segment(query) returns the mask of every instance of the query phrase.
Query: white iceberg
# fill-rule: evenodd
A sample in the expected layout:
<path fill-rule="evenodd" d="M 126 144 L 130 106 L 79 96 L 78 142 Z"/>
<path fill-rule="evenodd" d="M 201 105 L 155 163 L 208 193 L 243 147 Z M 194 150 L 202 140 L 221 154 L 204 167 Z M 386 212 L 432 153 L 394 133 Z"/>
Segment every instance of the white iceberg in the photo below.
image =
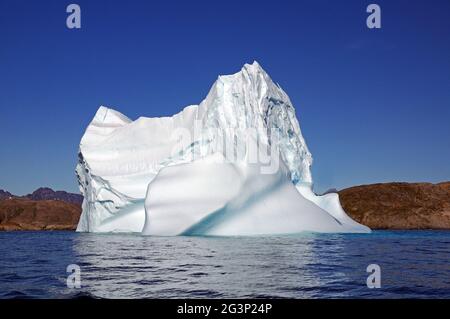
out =
<path fill-rule="evenodd" d="M 118 112 L 101 106 L 81 139 L 78 164 L 76 169 L 81 191 L 84 195 L 83 210 L 77 229 L 84 232 L 139 232 L 146 235 L 214 235 L 223 236 L 246 235 L 289 234 L 303 232 L 370 232 L 369 228 L 354 221 L 343 211 L 336 193 L 318 196 L 313 193 L 310 169 L 312 158 L 301 132 L 291 101 L 285 92 L 275 83 L 256 61 L 251 65 L 247 64 L 235 75 L 219 76 L 205 100 L 198 105 L 189 106 L 173 117 L 130 119 Z"/>

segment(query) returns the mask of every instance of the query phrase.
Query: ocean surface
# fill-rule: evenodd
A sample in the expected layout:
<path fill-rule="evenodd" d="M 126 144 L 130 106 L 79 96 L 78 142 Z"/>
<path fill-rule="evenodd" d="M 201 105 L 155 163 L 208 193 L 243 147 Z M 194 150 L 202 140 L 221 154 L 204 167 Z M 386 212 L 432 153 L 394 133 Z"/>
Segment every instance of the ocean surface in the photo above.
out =
<path fill-rule="evenodd" d="M 371 234 L 358 235 L 328 234 L 306 234 L 291 236 L 221 238 L 217 237 L 147 237 L 129 234 L 89 234 L 70 232 L 0 232 L 0 298 L 75 298 L 82 297 L 105 298 L 320 298 L 450 298 L 450 231 L 376 231 Z M 378 264 L 381 270 L 381 288 L 368 289 L 366 280 L 369 275 L 366 271 L 368 264 Z M 67 288 L 67 265 L 75 264 L 80 267 L 81 288 Z"/>

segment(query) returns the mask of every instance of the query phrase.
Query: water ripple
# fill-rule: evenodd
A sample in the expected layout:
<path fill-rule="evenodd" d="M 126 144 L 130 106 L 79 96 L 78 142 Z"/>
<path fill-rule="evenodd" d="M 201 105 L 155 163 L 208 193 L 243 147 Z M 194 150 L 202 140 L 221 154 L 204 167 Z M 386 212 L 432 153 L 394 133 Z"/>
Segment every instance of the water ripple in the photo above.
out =
<path fill-rule="evenodd" d="M 0 298 L 450 298 L 450 232 L 440 231 L 415 231 L 403 232 L 377 231 L 368 235 L 354 234 L 350 235 L 334 234 L 322 235 L 308 234 L 295 236 L 247 237 L 224 238 L 220 237 L 146 237 L 128 234 L 100 235 L 69 232 L 0 232 L 0 241 L 9 245 L 0 245 Z M 382 289 L 368 289 L 366 285 L 367 275 L 366 266 L 373 263 L 379 264 L 382 270 Z M 74 263 L 81 267 L 81 289 L 66 288 L 66 266 Z"/>

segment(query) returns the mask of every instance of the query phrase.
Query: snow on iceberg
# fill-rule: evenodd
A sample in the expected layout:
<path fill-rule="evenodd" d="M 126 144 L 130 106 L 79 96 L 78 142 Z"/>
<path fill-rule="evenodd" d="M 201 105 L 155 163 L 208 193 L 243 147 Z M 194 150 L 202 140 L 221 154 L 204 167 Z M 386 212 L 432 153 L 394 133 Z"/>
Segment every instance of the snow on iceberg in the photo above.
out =
<path fill-rule="evenodd" d="M 221 236 L 244 235 L 290 234 L 307 231 L 316 232 L 370 232 L 369 228 L 354 221 L 344 212 L 335 193 L 318 196 L 313 193 L 310 169 L 312 158 L 301 132 L 291 101 L 285 92 L 275 83 L 256 61 L 251 65 L 247 64 L 236 74 L 219 77 L 204 100 L 198 105 L 189 106 L 173 117 L 130 119 L 118 112 L 101 106 L 81 139 L 78 164 L 76 170 L 81 191 L 84 196 L 83 211 L 76 231 L 89 232 L 141 232 L 146 235 L 217 235 Z"/>

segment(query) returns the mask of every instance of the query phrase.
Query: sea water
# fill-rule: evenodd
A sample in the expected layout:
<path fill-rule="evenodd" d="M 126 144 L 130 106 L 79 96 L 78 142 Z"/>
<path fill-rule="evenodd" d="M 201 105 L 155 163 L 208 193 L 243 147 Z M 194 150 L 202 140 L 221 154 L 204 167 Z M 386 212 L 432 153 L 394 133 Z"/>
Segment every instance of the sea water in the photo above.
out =
<path fill-rule="evenodd" d="M 66 232 L 0 232 L 0 298 L 75 298 L 83 296 L 105 298 L 450 298 L 450 231 L 375 231 L 371 234 L 303 234 L 288 236 L 250 237 L 151 237 L 129 234 L 97 234 Z M 367 267 L 374 264 L 379 266 L 380 288 L 369 288 L 367 284 Z M 68 288 L 67 279 L 70 275 L 78 277 L 81 288 Z M 78 273 L 71 273 L 72 269 L 79 269 Z"/>

